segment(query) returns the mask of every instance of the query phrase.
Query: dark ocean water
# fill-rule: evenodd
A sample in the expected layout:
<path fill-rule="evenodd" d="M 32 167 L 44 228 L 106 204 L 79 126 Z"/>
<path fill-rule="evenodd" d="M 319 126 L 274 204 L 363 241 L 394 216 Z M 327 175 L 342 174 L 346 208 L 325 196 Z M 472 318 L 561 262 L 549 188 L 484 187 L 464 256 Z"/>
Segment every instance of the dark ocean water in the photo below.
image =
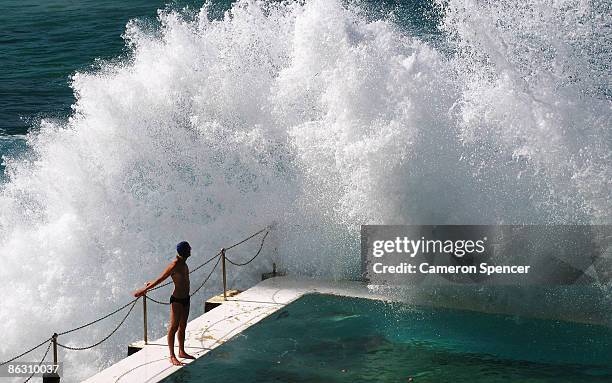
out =
<path fill-rule="evenodd" d="M 71 75 L 76 71 L 89 70 L 95 66 L 97 61 L 117 58 L 126 52 L 122 36 L 128 21 L 135 18 L 154 22 L 157 10 L 166 6 L 167 1 L 159 0 L 97 1 L 89 0 L 2 0 L 0 17 L 0 68 L 0 135 L 24 134 L 41 118 L 64 118 L 69 115 L 74 96 L 69 85 Z M 201 4 L 197 1 L 172 2 L 167 6 L 178 7 Z"/>

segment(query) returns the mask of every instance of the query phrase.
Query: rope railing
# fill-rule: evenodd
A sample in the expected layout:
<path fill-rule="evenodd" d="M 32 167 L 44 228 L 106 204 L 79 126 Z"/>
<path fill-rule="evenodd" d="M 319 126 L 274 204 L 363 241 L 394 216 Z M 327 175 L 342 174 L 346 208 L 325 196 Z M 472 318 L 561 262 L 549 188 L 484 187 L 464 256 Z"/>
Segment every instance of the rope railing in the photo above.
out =
<path fill-rule="evenodd" d="M 67 335 L 65 334 L 71 333 L 90 326 L 103 320 L 123 310 L 131 304 L 135 303 L 138 299 L 139 298 L 136 298 L 112 312 L 100 318 L 83 325 L 63 332 L 58 333 L 58 335 Z"/>
<path fill-rule="evenodd" d="M 51 342 L 49 342 L 48 346 L 43 356 L 37 365 L 39 366 L 43 363 L 46 358 L 51 347 L 53 343 Z M 35 369 L 24 382 L 24 383 L 28 383 L 31 380 L 35 373 Z"/>
<path fill-rule="evenodd" d="M 0 363 L 0 367 L 5 365 L 16 360 L 17 359 L 30 353 L 44 345 L 47 341 L 51 340 L 51 338 L 48 338 L 43 341 L 37 345 L 18 355 L 4 362 Z"/>
<path fill-rule="evenodd" d="M 129 310 L 122 320 L 121 321 L 115 328 L 111 333 L 98 342 L 94 344 L 89 346 L 80 347 L 68 346 L 57 342 L 57 346 L 61 347 L 66 349 L 79 351 L 93 348 L 101 344 L 108 339 L 121 327 L 128 317 L 132 311 L 134 307 L 138 300 L 134 300 Z"/>
<path fill-rule="evenodd" d="M 57 364 L 57 346 L 65 349 L 78 351 L 91 349 L 101 344 L 118 331 L 120 327 L 124 324 L 131 313 L 140 297 L 138 297 L 125 304 L 113 311 L 95 320 L 65 331 L 57 333 L 29 349 L 5 361 L 0 363 L 0 367 L 12 362 L 40 348 L 48 343 L 48 346 L 39 364 L 42 364 L 53 345 L 54 354 L 54 364 Z M 210 279 L 217 267 L 221 262 L 223 267 L 224 297 L 226 293 L 226 285 L 225 260 L 236 266 L 243 266 L 247 265 L 260 255 L 266 238 L 270 230 L 270 226 L 262 229 L 242 240 L 225 248 L 207 260 L 190 271 L 189 275 L 217 259 L 217 260 L 207 276 L 199 286 L 190 296 L 194 296 Z M 99 341 L 91 345 L 82 347 L 70 346 L 57 342 L 58 337 L 64 335 L 89 327 L 124 310 L 129 307 L 128 311 L 116 327 L 106 336 Z M 258 250 L 255 255 L 246 262 L 240 263 L 231 260 L 226 257 L 225 252 L 238 246 L 250 240 L 265 231 Z M 164 305 L 169 305 L 170 303 L 156 300 L 144 294 L 143 297 L 145 332 L 145 344 L 147 344 L 146 311 L 146 301 L 149 300 L 156 303 Z M 152 291 L 170 285 L 172 281 L 163 284 L 149 290 Z M 32 378 L 34 374 L 28 377 L 24 383 L 28 382 Z"/>
<path fill-rule="evenodd" d="M 190 297 L 194 296 L 208 281 L 212 275 L 214 271 L 217 267 L 221 259 L 219 256 L 217 259 L 217 261 L 213 267 L 208 275 L 196 290 L 191 294 L 190 293 Z"/>
<path fill-rule="evenodd" d="M 269 231 L 267 231 L 262 238 L 259 249 L 258 250 L 256 254 L 249 260 L 243 263 L 237 263 L 226 257 L 226 260 L 233 265 L 238 266 L 245 266 L 249 264 L 257 258 L 261 252 L 266 238 L 269 233 Z"/>
<path fill-rule="evenodd" d="M 270 229 L 270 227 L 265 227 L 267 228 L 262 229 L 248 237 L 239 242 L 232 245 L 224 248 L 226 251 L 238 246 L 247 241 L 253 238 L 261 233 L 265 231 L 269 231 Z"/>

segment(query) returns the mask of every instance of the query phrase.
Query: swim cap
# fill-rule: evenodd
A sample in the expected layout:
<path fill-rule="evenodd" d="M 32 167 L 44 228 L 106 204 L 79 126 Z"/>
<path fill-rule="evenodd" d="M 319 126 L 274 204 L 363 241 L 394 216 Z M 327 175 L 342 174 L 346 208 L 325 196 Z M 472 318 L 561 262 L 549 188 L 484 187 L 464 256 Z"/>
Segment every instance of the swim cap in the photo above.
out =
<path fill-rule="evenodd" d="M 186 258 L 190 256 L 190 252 L 191 247 L 189 243 L 185 241 L 178 243 L 176 247 L 177 252 L 181 257 Z"/>

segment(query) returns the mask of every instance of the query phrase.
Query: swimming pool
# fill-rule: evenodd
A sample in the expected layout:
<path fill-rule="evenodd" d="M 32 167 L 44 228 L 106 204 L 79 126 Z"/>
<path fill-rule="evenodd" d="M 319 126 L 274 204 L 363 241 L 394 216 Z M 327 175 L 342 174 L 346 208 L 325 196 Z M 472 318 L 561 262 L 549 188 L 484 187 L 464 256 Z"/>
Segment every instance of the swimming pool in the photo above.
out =
<path fill-rule="evenodd" d="M 250 328 L 162 381 L 166 383 L 191 382 L 406 382 L 409 376 L 417 382 L 609 382 L 612 378 L 612 329 L 602 326 L 446 309 L 417 307 L 366 299 L 317 294 L 308 294 Z"/>

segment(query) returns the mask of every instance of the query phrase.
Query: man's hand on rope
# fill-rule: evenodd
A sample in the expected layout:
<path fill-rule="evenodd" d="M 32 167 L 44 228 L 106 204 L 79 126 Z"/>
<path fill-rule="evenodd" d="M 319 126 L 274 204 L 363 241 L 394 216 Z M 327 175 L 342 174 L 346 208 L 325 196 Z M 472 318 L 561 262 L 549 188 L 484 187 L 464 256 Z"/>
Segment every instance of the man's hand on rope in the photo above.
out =
<path fill-rule="evenodd" d="M 137 290 L 133 293 L 134 297 L 138 297 L 137 298 L 142 296 L 145 295 L 146 292 L 148 287 L 151 285 L 151 282 L 146 282 L 145 287 L 142 288 Z"/>

